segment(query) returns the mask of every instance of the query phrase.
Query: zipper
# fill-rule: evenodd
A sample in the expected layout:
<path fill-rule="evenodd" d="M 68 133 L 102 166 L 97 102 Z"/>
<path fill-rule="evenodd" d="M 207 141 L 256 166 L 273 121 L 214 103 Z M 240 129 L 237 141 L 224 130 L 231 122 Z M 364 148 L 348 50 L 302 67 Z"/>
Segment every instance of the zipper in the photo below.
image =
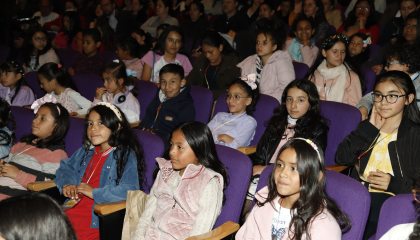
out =
<path fill-rule="evenodd" d="M 401 168 L 399 156 L 396 144 L 396 141 L 394 141 L 395 149 L 396 147 L 397 159 L 398 161 L 401 174 L 402 177 L 404 177 L 402 172 L 402 168 Z"/>

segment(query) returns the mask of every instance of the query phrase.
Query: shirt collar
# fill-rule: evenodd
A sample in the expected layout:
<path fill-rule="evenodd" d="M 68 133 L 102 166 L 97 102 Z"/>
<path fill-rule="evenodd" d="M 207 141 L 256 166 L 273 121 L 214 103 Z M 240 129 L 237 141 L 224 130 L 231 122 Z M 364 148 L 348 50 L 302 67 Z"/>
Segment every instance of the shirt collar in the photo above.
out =
<path fill-rule="evenodd" d="M 415 73 L 411 76 L 410 77 L 413 82 L 419 75 L 420 73 L 420 71 L 419 71 Z"/>
<path fill-rule="evenodd" d="M 246 111 L 243 113 L 238 115 L 234 115 L 231 113 L 230 112 L 228 117 L 231 118 L 238 118 L 243 116 L 247 114 Z"/>

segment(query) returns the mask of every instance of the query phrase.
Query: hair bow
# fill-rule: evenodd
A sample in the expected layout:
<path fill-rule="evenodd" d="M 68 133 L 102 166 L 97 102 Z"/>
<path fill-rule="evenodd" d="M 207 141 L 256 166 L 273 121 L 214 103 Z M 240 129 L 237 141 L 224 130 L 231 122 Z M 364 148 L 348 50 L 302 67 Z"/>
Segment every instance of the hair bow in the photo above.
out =
<path fill-rule="evenodd" d="M 61 64 L 57 64 L 59 69 L 63 66 Z"/>
<path fill-rule="evenodd" d="M 137 74 L 138 73 L 129 69 L 126 69 L 127 76 L 131 76 L 136 77 Z"/>
<path fill-rule="evenodd" d="M 362 46 L 365 48 L 372 43 L 371 41 L 371 37 L 369 37 L 365 40 L 363 40 L 364 45 Z"/>
<path fill-rule="evenodd" d="M 46 94 L 45 96 L 34 101 L 32 105 L 31 104 L 31 109 L 33 109 L 35 114 L 36 114 L 41 106 L 46 103 L 57 103 L 57 99 L 53 96 L 50 94 Z M 57 105 L 57 109 L 59 113 L 60 115 L 61 113 L 59 108 Z"/>
<path fill-rule="evenodd" d="M 251 88 L 253 90 L 254 90 L 258 87 L 257 86 L 256 82 L 257 76 L 256 74 L 247 74 L 249 75 L 245 75 L 241 77 L 241 80 L 245 81 Z"/>

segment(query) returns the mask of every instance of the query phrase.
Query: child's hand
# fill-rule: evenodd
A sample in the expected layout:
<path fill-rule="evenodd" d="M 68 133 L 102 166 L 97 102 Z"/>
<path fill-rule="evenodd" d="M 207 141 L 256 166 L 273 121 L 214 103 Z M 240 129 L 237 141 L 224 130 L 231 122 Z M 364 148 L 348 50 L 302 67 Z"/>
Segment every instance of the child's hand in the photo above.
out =
<path fill-rule="evenodd" d="M 1 173 L 3 177 L 8 177 L 14 179 L 15 179 L 20 170 L 16 167 L 8 163 L 4 163 L 6 164 L 3 164 L 2 171 Z"/>
<path fill-rule="evenodd" d="M 381 63 L 380 65 L 376 65 L 372 67 L 372 69 L 378 77 L 379 73 L 380 74 L 383 69 L 383 65 Z"/>
<path fill-rule="evenodd" d="M 78 113 L 76 112 L 72 112 L 71 111 L 70 116 L 78 116 Z"/>
<path fill-rule="evenodd" d="M 369 123 L 370 122 L 373 125 L 378 129 L 380 130 L 383 126 L 385 122 L 386 119 L 381 116 L 377 111 L 375 106 L 374 104 L 372 111 L 372 112 Z"/>
<path fill-rule="evenodd" d="M 365 26 L 367 19 L 366 17 L 359 17 L 357 20 L 358 24 L 359 22 L 359 27 L 360 29 L 364 29 L 365 27 Z"/>
<path fill-rule="evenodd" d="M 370 184 L 370 186 L 376 189 L 383 190 L 387 190 L 390 182 L 390 175 L 381 171 L 377 169 L 376 172 L 371 171 L 370 173 L 369 171 L 369 175 L 367 178 Z"/>
<path fill-rule="evenodd" d="M 75 73 L 74 74 L 74 69 L 70 68 L 67 69 L 67 70 L 70 75 L 74 75 Z"/>
<path fill-rule="evenodd" d="M 262 171 L 268 166 L 255 165 L 253 168 L 253 172 L 252 176 L 259 175 L 263 172 Z"/>
<path fill-rule="evenodd" d="M 107 92 L 106 88 L 104 87 L 100 88 L 97 88 L 96 92 L 95 99 L 100 100 L 101 100 L 102 95 Z"/>
<path fill-rule="evenodd" d="M 361 106 L 360 108 L 359 106 L 359 110 L 361 113 L 362 117 L 362 121 L 368 119 L 368 110 L 365 106 Z"/>
<path fill-rule="evenodd" d="M 223 141 L 225 143 L 229 143 L 233 142 L 234 138 L 226 134 L 222 134 L 218 135 L 218 137 L 217 141 Z"/>
<path fill-rule="evenodd" d="M 69 184 L 64 186 L 62 191 L 64 196 L 72 199 L 78 199 L 77 188 L 77 186 L 75 185 L 71 185 Z"/>
<path fill-rule="evenodd" d="M 82 194 L 92 199 L 93 199 L 93 190 L 94 188 L 90 185 L 86 183 L 80 183 L 80 184 L 77 188 L 77 192 L 80 194 Z"/>
<path fill-rule="evenodd" d="M 310 46 L 311 44 L 311 40 L 309 39 L 302 42 L 304 43 L 301 43 L 305 46 Z"/>

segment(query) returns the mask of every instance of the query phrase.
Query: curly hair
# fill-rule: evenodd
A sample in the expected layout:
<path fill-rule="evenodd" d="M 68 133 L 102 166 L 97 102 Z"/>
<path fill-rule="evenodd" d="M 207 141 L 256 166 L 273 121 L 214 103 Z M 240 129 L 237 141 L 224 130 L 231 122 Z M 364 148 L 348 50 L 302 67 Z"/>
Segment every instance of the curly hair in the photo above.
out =
<path fill-rule="evenodd" d="M 246 106 L 246 114 L 252 116 L 260 97 L 259 89 L 257 86 L 257 88 L 253 90 L 245 81 L 239 78 L 237 79 L 235 79 L 229 86 L 229 88 L 233 85 L 237 84 L 247 95 L 245 96 L 250 97 L 251 97 L 252 100 L 250 104 Z"/>
<path fill-rule="evenodd" d="M 397 61 L 400 63 L 409 65 L 408 66 L 408 73 L 413 74 L 419 71 L 420 71 L 420 51 L 419 47 L 413 45 L 405 44 L 395 44 L 390 50 L 386 52 L 384 59 L 388 62 Z"/>

